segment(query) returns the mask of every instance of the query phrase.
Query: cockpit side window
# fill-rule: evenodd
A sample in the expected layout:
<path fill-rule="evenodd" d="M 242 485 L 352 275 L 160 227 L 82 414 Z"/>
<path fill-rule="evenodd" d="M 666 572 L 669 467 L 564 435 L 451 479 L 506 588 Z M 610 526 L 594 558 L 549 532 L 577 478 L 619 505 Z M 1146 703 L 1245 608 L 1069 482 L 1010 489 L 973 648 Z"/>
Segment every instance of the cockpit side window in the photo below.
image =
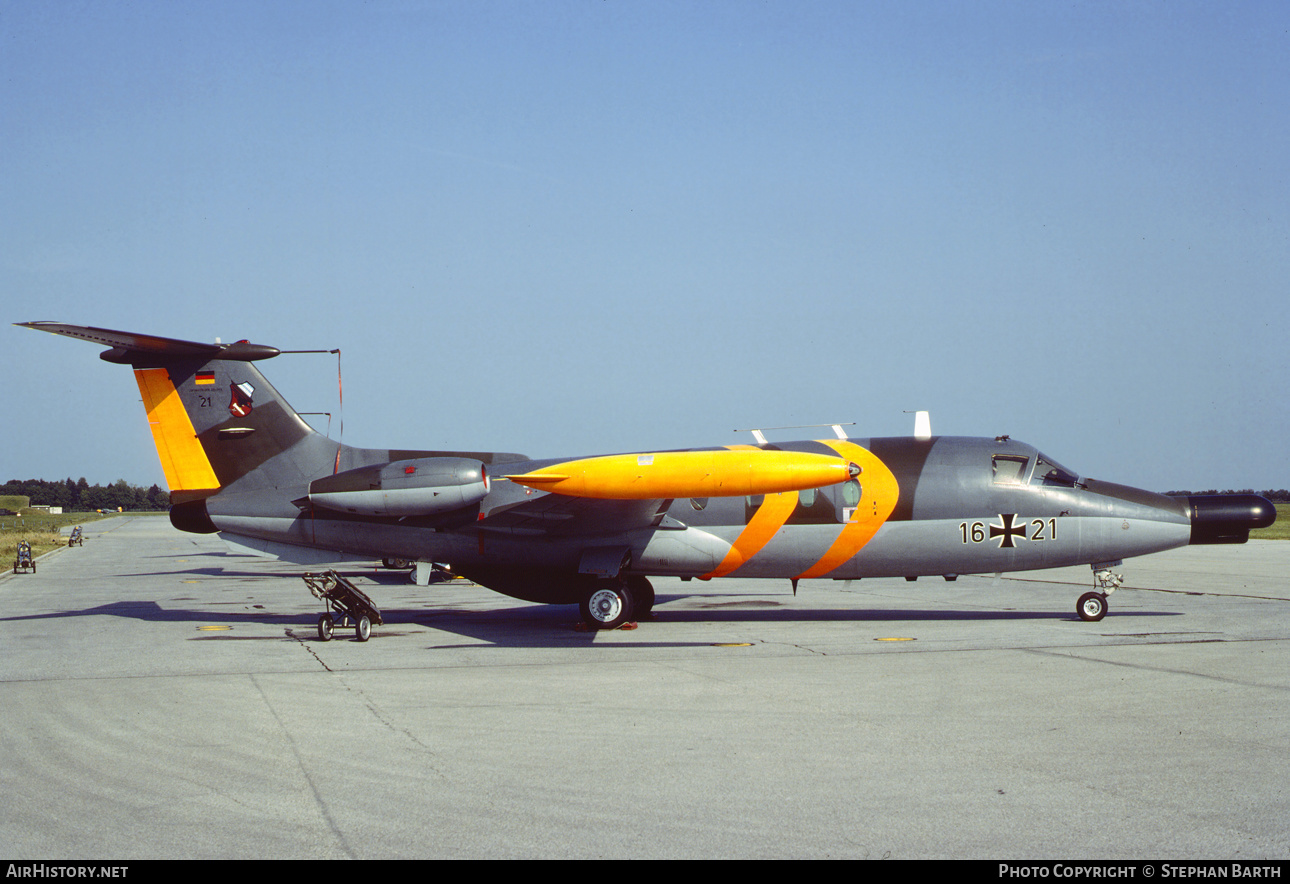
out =
<path fill-rule="evenodd" d="M 994 455 L 992 459 L 992 465 L 993 483 L 998 484 L 1022 484 L 1028 460 L 1026 456 L 1010 455 Z"/>
<path fill-rule="evenodd" d="M 1046 486 L 1075 487 L 1078 483 L 1078 476 L 1040 453 L 1037 459 L 1035 470 L 1031 480 L 1031 484 L 1041 484 Z"/>

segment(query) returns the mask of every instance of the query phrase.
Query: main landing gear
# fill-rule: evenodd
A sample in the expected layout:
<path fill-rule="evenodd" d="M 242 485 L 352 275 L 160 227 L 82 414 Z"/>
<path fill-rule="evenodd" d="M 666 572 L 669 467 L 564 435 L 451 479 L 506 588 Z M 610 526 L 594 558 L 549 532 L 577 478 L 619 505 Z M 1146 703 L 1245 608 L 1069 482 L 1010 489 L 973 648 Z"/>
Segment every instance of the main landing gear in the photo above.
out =
<path fill-rule="evenodd" d="M 634 620 L 648 617 L 655 602 L 654 589 L 645 577 L 629 577 L 599 580 L 580 602 L 580 611 L 584 622 L 590 630 L 608 630 L 617 629 Z"/>

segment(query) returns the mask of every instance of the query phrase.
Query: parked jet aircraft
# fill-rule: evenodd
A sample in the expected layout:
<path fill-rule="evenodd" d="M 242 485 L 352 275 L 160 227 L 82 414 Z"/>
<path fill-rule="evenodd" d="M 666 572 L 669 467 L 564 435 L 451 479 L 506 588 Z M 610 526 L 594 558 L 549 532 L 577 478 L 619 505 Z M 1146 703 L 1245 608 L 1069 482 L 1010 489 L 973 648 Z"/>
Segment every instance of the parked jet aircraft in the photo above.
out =
<path fill-rule="evenodd" d="M 1126 558 L 1193 544 L 1246 542 L 1250 529 L 1273 524 L 1276 509 L 1259 495 L 1168 496 L 1079 476 L 1031 446 L 1009 438 L 935 437 L 924 431 L 907 438 L 847 439 L 839 426 L 833 439 L 709 448 L 539 460 L 515 453 L 365 449 L 340 444 L 312 430 L 261 374 L 254 363 L 280 354 L 276 348 L 247 343 L 209 344 L 50 322 L 19 325 L 106 345 L 101 359 L 133 367 L 170 490 L 172 523 L 183 531 L 218 534 L 233 546 L 306 564 L 357 557 L 415 560 L 422 583 L 436 563 L 498 592 L 524 600 L 578 605 L 591 628 L 613 628 L 649 612 L 655 600 L 649 576 L 707 579 L 728 576 L 798 579 L 943 576 L 1091 565 L 1095 589 L 1080 596 L 1075 610 L 1083 620 L 1100 620 L 1120 579 L 1110 571 Z"/>

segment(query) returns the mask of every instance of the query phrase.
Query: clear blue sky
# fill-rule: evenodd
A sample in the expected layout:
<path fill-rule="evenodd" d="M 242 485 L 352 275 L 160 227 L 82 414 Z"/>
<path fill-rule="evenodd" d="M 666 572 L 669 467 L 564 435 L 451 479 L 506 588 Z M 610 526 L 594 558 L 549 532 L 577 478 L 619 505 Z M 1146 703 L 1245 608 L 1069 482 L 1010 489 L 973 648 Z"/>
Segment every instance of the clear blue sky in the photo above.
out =
<path fill-rule="evenodd" d="M 1283 2 L 628 2 L 418 2 L 80 2 L 0 0 L 0 427 L 0 477 L 163 482 L 130 371 L 98 361 L 96 347 L 12 327 L 9 322 L 50 319 L 192 339 L 249 340 L 286 349 L 341 348 L 344 374 L 344 442 L 374 447 L 501 449 L 553 457 L 750 441 L 733 428 L 855 421 L 854 436 L 908 435 L 915 409 L 929 409 L 937 434 L 1013 435 L 1085 475 L 1156 489 L 1289 486 L 1290 394 L 1290 5 Z M 262 367 L 298 411 L 336 411 L 336 361 L 326 356 L 283 356 Z"/>

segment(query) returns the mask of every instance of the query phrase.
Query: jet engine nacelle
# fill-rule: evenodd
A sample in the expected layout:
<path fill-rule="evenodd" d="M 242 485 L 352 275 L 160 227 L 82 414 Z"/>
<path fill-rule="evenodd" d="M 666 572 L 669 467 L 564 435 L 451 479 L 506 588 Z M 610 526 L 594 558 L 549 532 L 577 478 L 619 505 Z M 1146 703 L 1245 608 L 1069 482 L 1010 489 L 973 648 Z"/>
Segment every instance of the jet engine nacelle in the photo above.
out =
<path fill-rule="evenodd" d="M 474 459 L 454 457 L 429 457 L 396 461 L 353 469 L 311 482 L 308 498 L 314 505 L 345 513 L 383 517 L 425 516 L 442 514 L 478 503 L 488 494 L 490 481 L 484 464 Z"/>

